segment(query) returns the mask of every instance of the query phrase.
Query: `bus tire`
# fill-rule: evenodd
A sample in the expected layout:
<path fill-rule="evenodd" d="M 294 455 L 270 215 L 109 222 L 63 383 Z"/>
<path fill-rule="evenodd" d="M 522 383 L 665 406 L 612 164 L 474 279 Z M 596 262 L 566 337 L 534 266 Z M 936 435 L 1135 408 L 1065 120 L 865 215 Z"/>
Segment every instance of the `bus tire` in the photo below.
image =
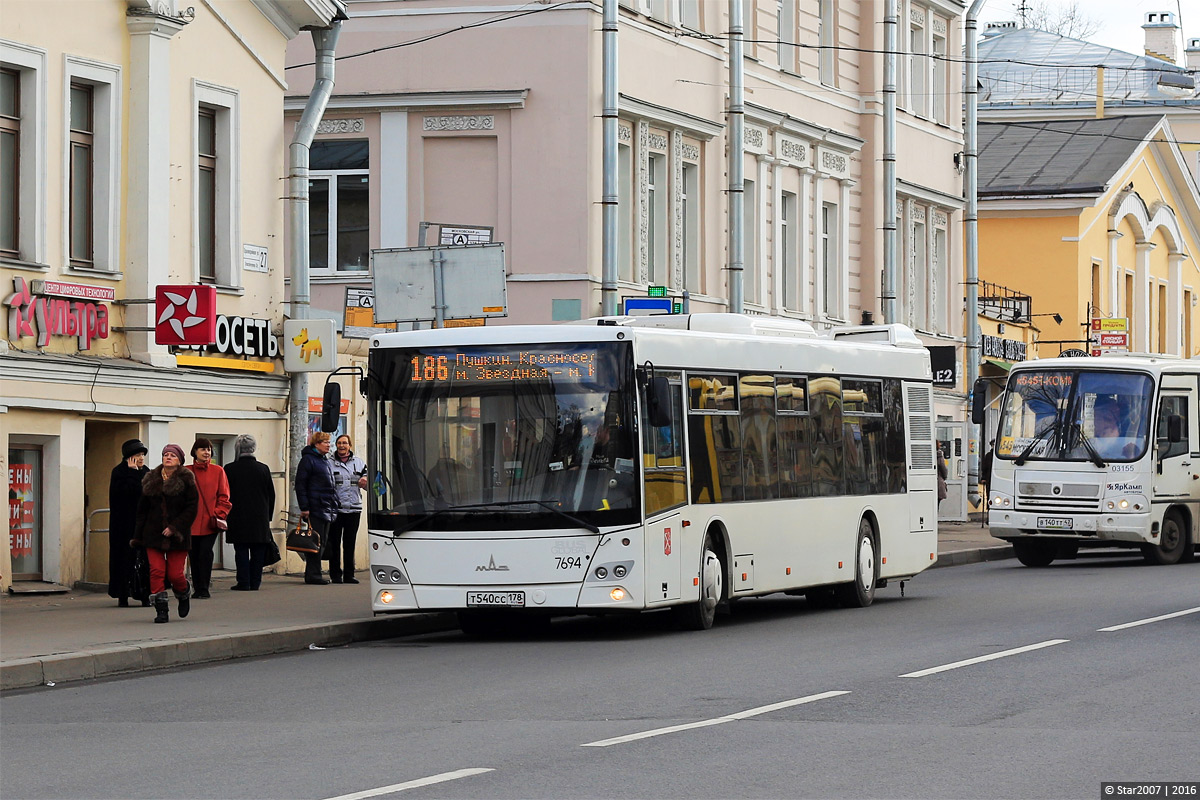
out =
<path fill-rule="evenodd" d="M 1019 562 L 1026 567 L 1044 567 L 1051 564 L 1057 554 L 1057 547 L 1052 543 L 1017 539 L 1012 541 L 1015 555 Z"/>
<path fill-rule="evenodd" d="M 724 598 L 724 565 L 719 554 L 714 550 L 711 531 L 705 537 L 701 552 L 700 571 L 700 596 L 697 602 L 672 607 L 672 611 L 679 626 L 685 630 L 706 630 L 711 628 L 716 614 L 717 607 Z"/>
<path fill-rule="evenodd" d="M 857 536 L 855 552 L 855 577 L 852 582 L 838 585 L 834 588 L 838 600 L 842 606 L 852 608 L 865 608 L 873 602 L 878 571 L 877 567 L 878 561 L 875 544 L 874 531 L 870 521 L 865 517 L 860 520 Z"/>
<path fill-rule="evenodd" d="M 1142 546 L 1143 555 L 1148 562 L 1155 565 L 1171 565 L 1179 562 L 1183 556 L 1185 551 L 1191 548 L 1190 537 L 1184 526 L 1183 520 L 1178 511 L 1174 509 L 1167 512 L 1162 523 L 1158 545 L 1147 544 Z"/>

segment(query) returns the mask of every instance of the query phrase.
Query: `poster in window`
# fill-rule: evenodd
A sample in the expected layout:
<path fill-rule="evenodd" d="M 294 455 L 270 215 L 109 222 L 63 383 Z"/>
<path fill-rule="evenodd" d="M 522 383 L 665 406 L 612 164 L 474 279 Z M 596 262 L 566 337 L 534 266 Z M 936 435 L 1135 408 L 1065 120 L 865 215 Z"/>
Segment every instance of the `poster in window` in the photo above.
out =
<path fill-rule="evenodd" d="M 11 463 L 9 467 L 9 515 L 10 549 L 13 558 L 32 555 L 33 549 L 34 519 L 33 465 L 26 463 Z"/>

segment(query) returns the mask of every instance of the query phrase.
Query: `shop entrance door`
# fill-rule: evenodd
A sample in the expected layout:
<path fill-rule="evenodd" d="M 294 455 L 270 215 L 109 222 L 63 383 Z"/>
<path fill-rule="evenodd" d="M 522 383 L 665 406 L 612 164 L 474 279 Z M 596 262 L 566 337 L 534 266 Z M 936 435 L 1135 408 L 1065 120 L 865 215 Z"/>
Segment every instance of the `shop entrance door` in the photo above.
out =
<path fill-rule="evenodd" d="M 43 456 L 41 447 L 30 445 L 15 445 L 8 450 L 9 530 L 13 580 L 41 581 L 43 577 L 42 564 L 43 547 L 42 530 L 43 508 Z"/>
<path fill-rule="evenodd" d="M 84 464 L 85 517 L 84 568 L 84 582 L 107 584 L 109 580 L 109 550 L 110 506 L 109 493 L 112 471 L 121 461 L 121 446 L 126 440 L 140 438 L 140 422 L 90 419 L 85 423 Z M 157 459 L 152 461 L 148 455 L 146 465 L 151 467 L 157 464 Z"/>
<path fill-rule="evenodd" d="M 946 455 L 947 474 L 947 497 L 939 504 L 938 515 L 939 520 L 952 521 L 965 521 L 967 517 L 967 469 L 965 445 L 965 424 L 961 422 L 938 422 L 937 427 L 937 444 L 940 451 Z"/>

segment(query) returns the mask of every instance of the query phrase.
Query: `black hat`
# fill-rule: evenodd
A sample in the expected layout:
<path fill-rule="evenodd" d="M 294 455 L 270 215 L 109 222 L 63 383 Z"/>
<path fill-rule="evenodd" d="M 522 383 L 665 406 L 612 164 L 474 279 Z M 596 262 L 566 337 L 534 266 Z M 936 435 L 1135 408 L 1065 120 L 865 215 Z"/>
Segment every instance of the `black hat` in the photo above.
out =
<path fill-rule="evenodd" d="M 131 439 L 123 443 L 122 448 L 122 458 L 127 459 L 137 454 L 148 454 L 148 448 L 138 439 Z"/>

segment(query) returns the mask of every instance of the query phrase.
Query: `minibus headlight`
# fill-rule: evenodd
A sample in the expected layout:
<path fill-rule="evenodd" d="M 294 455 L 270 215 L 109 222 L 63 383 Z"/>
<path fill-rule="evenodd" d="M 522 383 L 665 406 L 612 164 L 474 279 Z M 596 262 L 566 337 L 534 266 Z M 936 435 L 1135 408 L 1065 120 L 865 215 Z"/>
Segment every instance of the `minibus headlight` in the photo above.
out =
<path fill-rule="evenodd" d="M 624 601 L 626 598 L 626 593 L 624 589 L 620 587 L 614 587 L 610 592 L 610 596 L 613 601 L 620 602 Z"/>

